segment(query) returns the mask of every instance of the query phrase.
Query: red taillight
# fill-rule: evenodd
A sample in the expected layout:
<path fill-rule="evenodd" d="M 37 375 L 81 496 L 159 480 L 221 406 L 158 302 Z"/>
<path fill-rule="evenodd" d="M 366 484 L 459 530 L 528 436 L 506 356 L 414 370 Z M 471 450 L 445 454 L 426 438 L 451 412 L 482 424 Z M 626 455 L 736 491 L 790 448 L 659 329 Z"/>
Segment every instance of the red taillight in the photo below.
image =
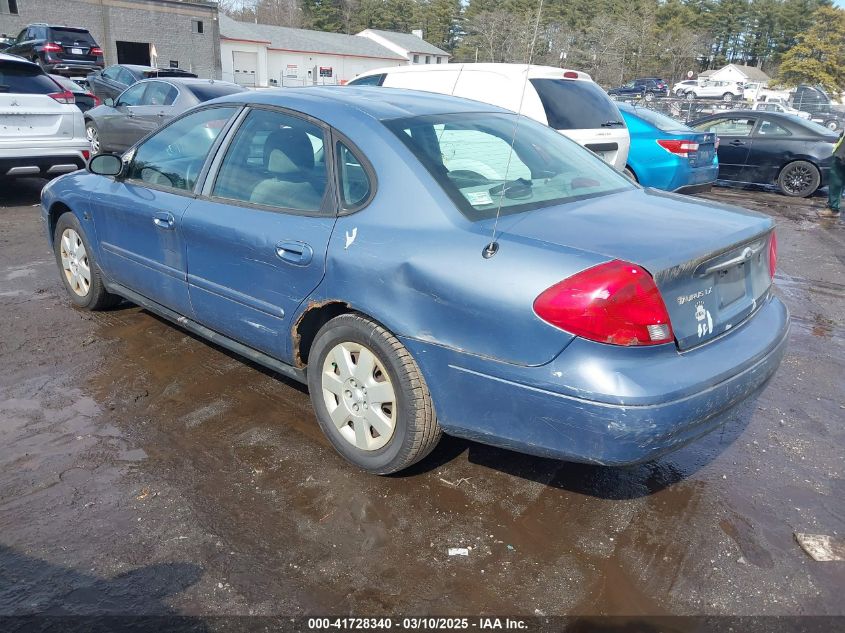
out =
<path fill-rule="evenodd" d="M 75 99 L 73 93 L 67 90 L 55 93 L 51 93 L 47 96 L 49 96 L 55 100 L 60 103 L 67 104 L 75 104 Z"/>
<path fill-rule="evenodd" d="M 45 43 L 41 49 L 45 52 L 62 52 L 63 48 L 59 45 L 52 43 Z"/>
<path fill-rule="evenodd" d="M 669 343 L 674 337 L 668 313 L 656 284 L 649 273 L 635 264 L 618 260 L 614 260 L 588 269 L 558 283 L 541 293 L 534 302 L 534 310 L 539 317 L 551 324 L 581 337 L 607 344 L 630 346 Z"/>
<path fill-rule="evenodd" d="M 661 139 L 656 142 L 666 150 L 681 157 L 688 158 L 690 153 L 696 152 L 698 150 L 699 144 L 695 142 L 685 140 L 669 139 Z"/>
<path fill-rule="evenodd" d="M 775 231 L 773 229 L 771 236 L 769 244 L 769 269 L 770 275 L 773 281 L 775 276 L 777 261 L 777 240 Z"/>
<path fill-rule="evenodd" d="M 99 47 L 92 47 L 90 50 L 90 54 L 93 55 L 98 56 L 102 56 L 103 54 L 103 50 Z"/>
<path fill-rule="evenodd" d="M 82 154 L 84 159 L 87 161 L 89 160 L 90 156 L 90 151 L 88 150 L 82 150 Z"/>
<path fill-rule="evenodd" d="M 578 79 L 579 77 L 578 73 L 574 71 L 566 71 L 562 74 L 564 78 L 573 79 Z"/>

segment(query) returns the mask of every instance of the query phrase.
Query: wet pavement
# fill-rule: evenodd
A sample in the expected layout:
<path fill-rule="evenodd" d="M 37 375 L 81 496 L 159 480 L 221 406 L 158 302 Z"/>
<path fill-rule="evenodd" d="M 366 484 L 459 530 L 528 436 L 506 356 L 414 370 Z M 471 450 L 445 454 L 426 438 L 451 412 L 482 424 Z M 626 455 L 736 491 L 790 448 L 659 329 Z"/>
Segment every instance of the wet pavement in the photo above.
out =
<path fill-rule="evenodd" d="M 845 223 L 819 220 L 813 212 L 823 201 L 792 200 L 773 193 L 718 189 L 705 197 L 760 210 L 777 220 L 780 256 L 777 288 L 794 316 L 790 347 L 781 369 L 758 400 L 744 404 L 723 429 L 659 461 L 629 469 L 611 469 L 543 460 L 447 437 L 428 459 L 399 476 L 377 477 L 358 472 L 336 455 L 319 430 L 305 389 L 207 343 L 132 305 L 93 315 L 70 307 L 40 225 L 37 193 L 44 181 L 22 180 L 0 188 L 0 615 L 31 613 L 92 614 L 477 614 L 844 614 L 845 562 L 814 562 L 795 543 L 793 531 L 845 536 Z M 448 556 L 449 547 L 468 547 L 469 556 Z"/>

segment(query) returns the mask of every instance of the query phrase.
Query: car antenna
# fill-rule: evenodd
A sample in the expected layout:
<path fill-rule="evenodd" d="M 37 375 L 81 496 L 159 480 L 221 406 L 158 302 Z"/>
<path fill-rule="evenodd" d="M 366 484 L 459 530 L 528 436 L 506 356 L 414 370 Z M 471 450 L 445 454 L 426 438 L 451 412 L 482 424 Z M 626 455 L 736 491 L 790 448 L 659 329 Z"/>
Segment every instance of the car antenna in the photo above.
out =
<path fill-rule="evenodd" d="M 486 259 L 493 257 L 499 251 L 499 245 L 496 241 L 496 235 L 498 223 L 505 194 L 507 190 L 507 179 L 516 138 L 520 122 L 523 115 L 522 110 L 525 92 L 527 87 L 529 73 L 538 34 L 543 4 L 543 0 L 539 0 L 538 11 L 533 35 L 527 55 L 526 70 L 517 113 L 517 117 L 514 125 L 512 138 L 504 175 L 504 181 L 499 196 L 495 219 L 490 242 L 485 247 L 482 252 L 482 256 Z"/>

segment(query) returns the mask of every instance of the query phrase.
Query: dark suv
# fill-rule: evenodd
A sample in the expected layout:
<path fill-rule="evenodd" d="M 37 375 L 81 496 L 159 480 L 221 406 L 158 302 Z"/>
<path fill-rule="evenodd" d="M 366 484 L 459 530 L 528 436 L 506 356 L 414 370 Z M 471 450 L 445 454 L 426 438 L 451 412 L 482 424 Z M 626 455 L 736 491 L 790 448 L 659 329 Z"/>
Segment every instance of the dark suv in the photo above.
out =
<path fill-rule="evenodd" d="M 45 24 L 31 24 L 21 31 L 14 42 L 4 52 L 17 55 L 38 63 L 45 72 L 67 76 L 83 76 L 104 67 L 103 51 L 97 44 L 87 29 L 62 26 L 52 26 Z"/>
<path fill-rule="evenodd" d="M 828 94 L 820 87 L 814 87 L 802 84 L 797 87 L 789 102 L 792 107 L 802 111 L 809 112 L 813 121 L 820 123 L 832 130 L 841 130 L 845 125 L 845 110 L 840 106 L 833 104 Z"/>
<path fill-rule="evenodd" d="M 656 97 L 661 97 L 668 96 L 669 92 L 669 87 L 667 83 L 660 78 L 652 77 L 641 78 L 630 81 L 622 86 L 608 90 L 607 93 L 613 97 L 643 98 L 647 101 L 651 101 Z"/>

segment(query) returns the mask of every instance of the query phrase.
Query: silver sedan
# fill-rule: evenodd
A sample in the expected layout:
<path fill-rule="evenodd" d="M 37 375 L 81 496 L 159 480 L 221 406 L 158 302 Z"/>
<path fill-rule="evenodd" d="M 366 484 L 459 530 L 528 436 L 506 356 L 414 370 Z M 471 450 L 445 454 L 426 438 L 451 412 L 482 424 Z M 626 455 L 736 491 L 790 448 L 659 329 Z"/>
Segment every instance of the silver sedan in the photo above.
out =
<path fill-rule="evenodd" d="M 86 135 L 93 154 L 109 151 L 123 152 L 147 134 L 186 110 L 200 103 L 222 96 L 245 91 L 243 87 L 232 83 L 213 80 L 189 78 L 148 79 L 135 83 L 124 91 L 114 100 L 107 98 L 102 105 L 85 112 Z"/>

